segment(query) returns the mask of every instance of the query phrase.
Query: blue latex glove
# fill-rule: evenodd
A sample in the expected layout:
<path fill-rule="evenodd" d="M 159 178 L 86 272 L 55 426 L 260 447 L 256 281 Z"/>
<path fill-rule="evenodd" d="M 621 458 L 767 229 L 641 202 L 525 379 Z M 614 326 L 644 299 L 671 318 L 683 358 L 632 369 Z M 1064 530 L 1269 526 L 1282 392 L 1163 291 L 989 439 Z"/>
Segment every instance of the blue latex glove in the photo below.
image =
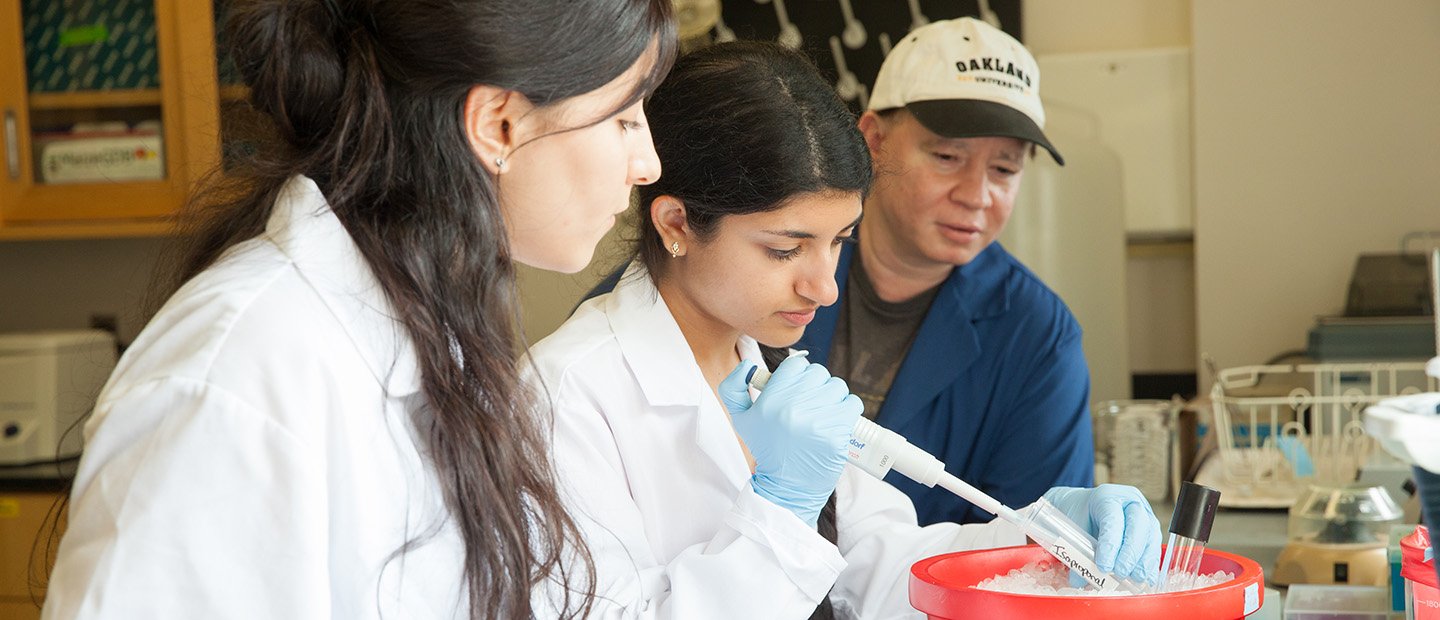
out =
<path fill-rule="evenodd" d="M 756 365 L 744 360 L 718 386 L 719 397 L 731 414 L 735 429 L 756 460 L 756 470 L 750 482 L 756 493 L 789 510 L 813 527 L 824 505 L 834 490 L 847 459 L 847 444 L 864 407 L 859 398 L 851 394 L 843 380 L 831 376 L 823 366 L 809 363 L 803 356 L 791 356 L 778 366 L 758 398 L 751 402 L 747 382 Z"/>
<path fill-rule="evenodd" d="M 1136 488 L 1124 485 L 1104 484 L 1091 489 L 1062 487 L 1051 488 L 1043 497 L 1097 539 L 1095 560 L 1098 567 L 1119 577 L 1153 585 L 1158 584 L 1161 549 L 1161 529 L 1149 503 Z M 1075 587 L 1083 587 L 1085 580 L 1072 572 L 1070 580 Z"/>

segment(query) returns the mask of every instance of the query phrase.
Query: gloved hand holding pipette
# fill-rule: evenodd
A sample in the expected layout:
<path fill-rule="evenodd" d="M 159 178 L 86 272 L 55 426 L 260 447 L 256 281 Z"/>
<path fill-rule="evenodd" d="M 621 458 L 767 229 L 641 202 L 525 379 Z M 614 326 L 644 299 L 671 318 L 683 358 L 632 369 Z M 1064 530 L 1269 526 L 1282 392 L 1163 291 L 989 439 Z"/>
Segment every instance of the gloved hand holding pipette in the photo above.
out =
<path fill-rule="evenodd" d="M 1022 529 L 1032 539 L 1072 568 L 1071 578 L 1077 587 L 1087 583 L 1102 590 L 1122 590 L 1141 594 L 1159 581 L 1160 526 L 1140 491 L 1125 485 L 1105 485 L 1092 489 L 1057 487 L 1019 513 L 945 471 L 942 462 L 908 443 L 904 438 L 870 421 L 848 413 L 839 417 L 855 420 L 846 450 L 848 461 L 881 480 L 893 469 L 925 486 L 941 486 Z M 725 393 L 739 394 L 741 371 L 755 389 L 768 389 L 767 381 L 774 381 L 762 367 L 752 374 L 749 363 L 744 362 L 721 385 L 722 399 L 735 411 Z M 807 492 L 817 513 L 825 498 L 816 486 Z M 779 378 L 786 364 L 798 364 L 799 353 L 784 361 L 774 375 Z M 828 462 L 825 454 L 806 456 L 802 461 Z M 791 425 L 783 434 L 803 435 L 803 428 Z M 824 452 L 828 440 L 812 445 Z M 783 433 L 773 432 L 766 434 L 767 441 Z M 831 427 L 825 437 L 831 439 L 835 429 Z M 747 391 L 741 405 L 750 402 Z M 824 402 L 834 401 L 833 393 Z M 741 430 L 742 439 L 751 442 Z"/>
<path fill-rule="evenodd" d="M 841 379 L 831 376 L 823 366 L 809 363 L 802 354 L 785 359 L 777 368 L 764 391 L 752 403 L 748 381 L 758 368 L 752 361 L 742 361 L 718 386 L 719 397 L 731 414 L 734 427 L 756 460 L 756 470 L 750 481 L 756 493 L 789 510 L 814 527 L 846 464 L 846 445 L 864 406 Z"/>
<path fill-rule="evenodd" d="M 1104 484 L 1094 488 L 1055 487 L 1045 493 L 1043 497 L 1097 539 L 1094 554 L 1095 563 L 1101 570 L 1138 583 L 1158 584 L 1161 547 L 1161 532 L 1158 520 L 1145 497 L 1134 487 L 1111 484 Z M 1070 580 L 1073 587 L 1082 587 L 1086 580 L 1072 572 Z"/>

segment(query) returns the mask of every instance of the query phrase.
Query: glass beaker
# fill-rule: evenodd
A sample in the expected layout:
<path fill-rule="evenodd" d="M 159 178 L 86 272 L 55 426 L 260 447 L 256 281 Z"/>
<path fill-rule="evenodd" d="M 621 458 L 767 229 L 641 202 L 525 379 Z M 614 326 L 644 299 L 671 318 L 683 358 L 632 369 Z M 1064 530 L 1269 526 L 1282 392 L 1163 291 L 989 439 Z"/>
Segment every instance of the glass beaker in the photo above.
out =
<path fill-rule="evenodd" d="M 1092 408 L 1092 422 L 1095 446 L 1097 484 L 1105 482 L 1135 486 L 1150 501 L 1164 501 L 1169 499 L 1171 476 L 1172 432 L 1177 406 L 1176 402 L 1161 400 L 1111 400 L 1095 403 Z"/>

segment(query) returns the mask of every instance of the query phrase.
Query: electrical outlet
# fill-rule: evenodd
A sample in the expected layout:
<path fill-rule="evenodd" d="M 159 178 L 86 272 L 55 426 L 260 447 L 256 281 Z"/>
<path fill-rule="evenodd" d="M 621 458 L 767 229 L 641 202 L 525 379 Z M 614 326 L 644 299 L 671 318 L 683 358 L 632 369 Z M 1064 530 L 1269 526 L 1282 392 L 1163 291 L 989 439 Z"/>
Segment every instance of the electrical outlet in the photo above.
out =
<path fill-rule="evenodd" d="M 89 316 L 89 327 L 93 329 L 97 329 L 109 332 L 118 339 L 118 321 L 116 315 L 112 314 L 97 313 Z"/>
<path fill-rule="evenodd" d="M 89 328 L 102 330 L 110 333 L 114 339 L 117 356 L 122 355 L 127 347 L 129 343 L 121 343 L 118 332 L 118 320 L 115 314 L 102 313 L 90 314 L 89 321 Z"/>

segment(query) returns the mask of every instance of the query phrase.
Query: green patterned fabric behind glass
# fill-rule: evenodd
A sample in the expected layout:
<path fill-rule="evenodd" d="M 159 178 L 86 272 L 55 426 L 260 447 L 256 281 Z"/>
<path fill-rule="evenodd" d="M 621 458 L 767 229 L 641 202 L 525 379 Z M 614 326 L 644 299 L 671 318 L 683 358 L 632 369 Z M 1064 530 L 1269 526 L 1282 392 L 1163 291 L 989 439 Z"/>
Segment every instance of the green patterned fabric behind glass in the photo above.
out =
<path fill-rule="evenodd" d="M 155 88 L 159 86 L 158 56 L 154 0 L 22 0 L 23 27 L 29 88 L 33 92 Z"/>
<path fill-rule="evenodd" d="M 227 11 L 227 2 L 223 0 L 214 0 L 213 13 L 216 23 L 215 29 L 218 79 L 220 84 L 225 85 L 241 84 L 241 80 L 229 53 L 227 40 L 224 28 Z"/>

